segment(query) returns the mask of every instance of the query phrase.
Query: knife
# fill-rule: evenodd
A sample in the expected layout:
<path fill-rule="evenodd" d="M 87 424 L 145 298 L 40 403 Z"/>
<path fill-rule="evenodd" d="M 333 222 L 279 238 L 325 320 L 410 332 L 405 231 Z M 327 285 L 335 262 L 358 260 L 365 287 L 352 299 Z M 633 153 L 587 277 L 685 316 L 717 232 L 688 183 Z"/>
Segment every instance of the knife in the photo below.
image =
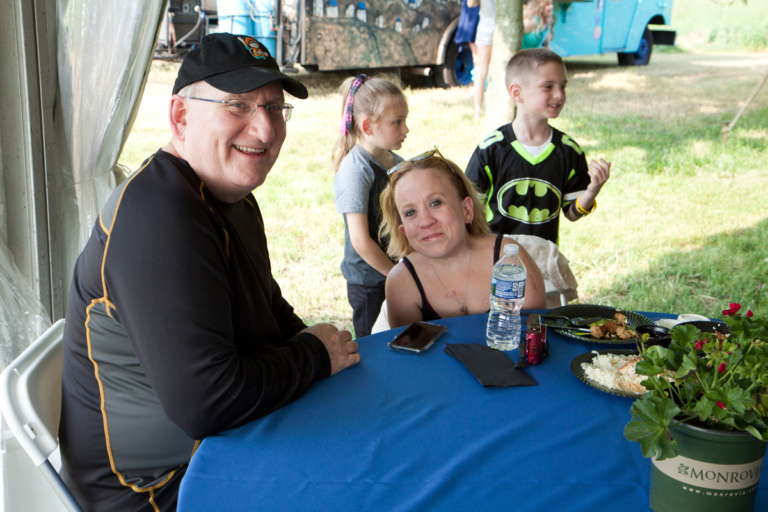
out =
<path fill-rule="evenodd" d="M 552 316 L 542 315 L 541 318 L 544 319 L 557 319 L 565 321 L 567 326 L 572 327 L 587 327 L 591 324 L 604 320 L 604 318 L 600 316 L 590 317 L 589 318 L 583 317 L 571 318 L 560 316 Z M 557 325 L 547 324 L 551 327 L 558 327 Z"/>
<path fill-rule="evenodd" d="M 551 328 L 557 330 L 567 330 L 588 333 L 592 332 L 591 331 L 589 327 L 583 327 L 565 326 L 551 325 L 547 325 Z M 546 325 L 548 324 L 543 324 Z"/>

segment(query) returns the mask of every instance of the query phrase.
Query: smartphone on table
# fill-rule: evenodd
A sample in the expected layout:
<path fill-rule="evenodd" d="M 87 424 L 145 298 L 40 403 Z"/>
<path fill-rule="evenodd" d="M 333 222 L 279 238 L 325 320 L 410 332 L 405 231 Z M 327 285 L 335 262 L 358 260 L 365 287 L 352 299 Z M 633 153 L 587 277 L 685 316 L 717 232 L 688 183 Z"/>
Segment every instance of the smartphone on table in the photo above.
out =
<path fill-rule="evenodd" d="M 393 350 L 414 354 L 421 354 L 428 350 L 434 343 L 439 338 L 447 331 L 448 327 L 426 322 L 415 322 L 399 333 L 388 345 Z"/>

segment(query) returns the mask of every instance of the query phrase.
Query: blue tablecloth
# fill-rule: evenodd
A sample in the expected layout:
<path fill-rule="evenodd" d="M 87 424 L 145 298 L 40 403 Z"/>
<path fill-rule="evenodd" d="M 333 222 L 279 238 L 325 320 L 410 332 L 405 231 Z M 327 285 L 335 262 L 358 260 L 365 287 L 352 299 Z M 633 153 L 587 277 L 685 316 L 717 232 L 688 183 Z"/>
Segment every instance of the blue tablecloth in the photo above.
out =
<path fill-rule="evenodd" d="M 615 510 L 626 512 L 649 510 L 650 461 L 642 456 L 638 443 L 631 443 L 622 436 L 632 400 L 601 392 L 574 378 L 569 363 L 580 354 L 608 346 L 582 342 L 550 333 L 550 357 L 541 365 L 527 369 L 539 386 L 489 389 L 482 386 L 463 364 L 443 352 L 445 343 L 483 343 L 487 314 L 438 321 L 448 326 L 448 332 L 425 355 L 415 356 L 392 352 L 386 344 L 399 329 L 360 339 L 361 364 L 315 384 L 303 398 L 258 421 L 204 440 L 194 456 L 180 487 L 179 511 L 243 510 L 256 511 L 485 511 Z M 768 510 L 768 478 L 762 478 L 755 510 Z M 653 319 L 674 315 L 646 314 Z"/>

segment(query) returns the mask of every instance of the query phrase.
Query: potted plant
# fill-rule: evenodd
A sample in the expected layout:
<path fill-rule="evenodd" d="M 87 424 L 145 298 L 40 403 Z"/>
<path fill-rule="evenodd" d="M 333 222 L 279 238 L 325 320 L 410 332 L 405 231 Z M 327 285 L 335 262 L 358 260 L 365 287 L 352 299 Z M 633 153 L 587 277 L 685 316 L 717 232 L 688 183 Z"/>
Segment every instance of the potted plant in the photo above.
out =
<path fill-rule="evenodd" d="M 672 510 L 752 510 L 768 439 L 768 331 L 766 320 L 754 317 L 751 311 L 741 314 L 741 305 L 733 303 L 723 314 L 730 334 L 704 332 L 692 325 L 678 325 L 672 329 L 670 347 L 640 345 L 642 360 L 636 365 L 636 373 L 648 376 L 643 385 L 648 391 L 633 403 L 631 410 L 633 417 L 623 430 L 626 438 L 640 443 L 643 455 L 652 459 L 650 505 L 657 512 Z"/>

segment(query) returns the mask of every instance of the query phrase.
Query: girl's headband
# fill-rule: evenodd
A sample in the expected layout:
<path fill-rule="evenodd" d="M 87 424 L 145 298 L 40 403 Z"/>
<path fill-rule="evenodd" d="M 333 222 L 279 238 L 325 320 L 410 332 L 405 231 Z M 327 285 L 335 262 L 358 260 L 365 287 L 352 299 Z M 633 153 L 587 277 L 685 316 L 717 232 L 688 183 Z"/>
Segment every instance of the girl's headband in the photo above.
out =
<path fill-rule="evenodd" d="M 354 96 L 360 86 L 372 77 L 364 74 L 359 74 L 354 80 L 351 85 L 347 96 L 340 132 L 341 135 L 346 135 L 353 131 L 354 127 L 353 108 Z"/>

